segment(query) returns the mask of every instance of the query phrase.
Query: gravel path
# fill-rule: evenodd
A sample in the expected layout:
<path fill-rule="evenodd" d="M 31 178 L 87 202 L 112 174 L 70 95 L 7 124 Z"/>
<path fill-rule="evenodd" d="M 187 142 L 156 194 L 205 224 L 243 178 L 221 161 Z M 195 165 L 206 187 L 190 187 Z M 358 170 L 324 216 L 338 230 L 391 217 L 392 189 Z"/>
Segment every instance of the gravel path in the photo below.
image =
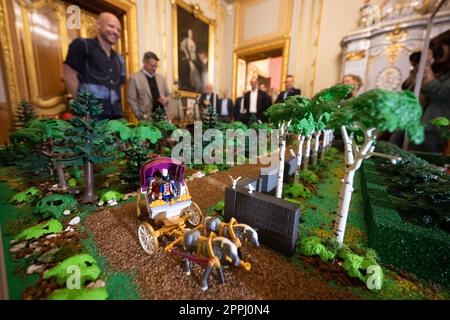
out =
<path fill-rule="evenodd" d="M 232 267 L 225 269 L 225 285 L 220 285 L 215 274 L 209 281 L 209 290 L 202 292 L 198 284 L 203 271 L 199 266 L 194 266 L 192 276 L 185 276 L 184 271 L 184 262 L 166 253 L 161 249 L 152 256 L 148 256 L 141 247 L 137 235 L 137 230 L 141 222 L 136 216 L 136 210 L 134 202 L 122 206 L 95 212 L 85 220 L 84 224 L 92 234 L 102 256 L 106 258 L 110 266 L 116 270 L 133 273 L 139 286 L 140 296 L 145 299 L 239 299 L 289 300 L 312 299 L 358 299 L 348 290 L 338 289 L 329 287 L 326 281 L 311 277 L 311 274 L 295 266 L 290 259 L 264 246 L 257 249 L 249 245 L 243 249 L 243 259 L 253 264 L 250 272 Z M 259 170 L 258 166 L 245 165 L 232 168 L 226 172 L 222 172 L 203 178 L 188 182 L 190 193 L 203 211 L 223 199 L 223 193 L 225 186 L 231 184 L 228 175 L 235 177 L 253 177 L 258 175 Z"/>

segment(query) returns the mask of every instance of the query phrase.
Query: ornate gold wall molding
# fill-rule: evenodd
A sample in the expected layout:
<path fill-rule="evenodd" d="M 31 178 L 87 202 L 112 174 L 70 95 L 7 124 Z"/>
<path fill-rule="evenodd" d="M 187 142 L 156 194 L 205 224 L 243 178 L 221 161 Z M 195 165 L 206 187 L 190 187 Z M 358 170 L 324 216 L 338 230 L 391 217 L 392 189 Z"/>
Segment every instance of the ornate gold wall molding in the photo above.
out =
<path fill-rule="evenodd" d="M 5 78 L 6 90 L 8 94 L 8 98 L 11 105 L 11 111 L 14 112 L 20 98 L 17 74 L 15 66 L 15 55 L 13 51 L 12 41 L 11 36 L 11 29 L 9 25 L 8 16 L 8 10 L 6 0 L 0 0 L 0 30 L 3 30 L 0 33 L 0 42 L 1 48 L 3 52 Z"/>
<path fill-rule="evenodd" d="M 315 87 L 316 75 L 318 59 L 319 46 L 320 36 L 322 21 L 323 10 L 324 4 L 324 0 L 319 0 L 319 14 L 316 21 L 316 30 L 314 43 L 313 47 L 314 55 L 313 53 L 312 72 L 312 78 L 310 84 L 310 94 L 313 95 L 315 94 Z"/>

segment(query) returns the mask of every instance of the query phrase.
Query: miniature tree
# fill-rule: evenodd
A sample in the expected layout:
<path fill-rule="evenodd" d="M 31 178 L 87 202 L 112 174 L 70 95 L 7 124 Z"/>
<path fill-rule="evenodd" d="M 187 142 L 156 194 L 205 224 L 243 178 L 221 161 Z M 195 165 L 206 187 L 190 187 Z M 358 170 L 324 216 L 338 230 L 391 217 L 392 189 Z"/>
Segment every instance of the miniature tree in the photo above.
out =
<path fill-rule="evenodd" d="M 287 103 L 282 103 L 276 104 L 270 107 L 265 113 L 265 114 L 271 123 L 278 128 L 279 132 L 279 161 L 278 179 L 276 193 L 276 198 L 281 198 L 283 191 L 283 186 L 284 172 L 286 145 L 286 138 L 288 131 L 288 129 L 295 118 L 299 111 L 299 103 L 293 103 L 289 102 Z"/>
<path fill-rule="evenodd" d="M 392 92 L 380 89 L 375 89 L 350 100 L 333 115 L 333 122 L 340 126 L 345 148 L 345 174 L 342 180 L 336 219 L 334 227 L 334 234 L 339 244 L 343 244 L 348 213 L 352 195 L 354 175 L 361 166 L 363 160 L 375 156 L 386 158 L 396 163 L 400 158 L 374 152 L 377 130 L 393 132 L 400 129 L 406 130 L 410 140 L 416 143 L 423 141 L 424 135 L 424 129 L 420 121 L 422 114 L 421 106 L 415 96 L 410 92 Z M 347 127 L 359 129 L 364 135 L 362 144 L 358 144 L 356 137 L 348 134 Z"/>
<path fill-rule="evenodd" d="M 77 116 L 71 120 L 73 127 L 71 131 L 71 142 L 74 146 L 74 151 L 83 158 L 85 169 L 85 192 L 82 198 L 82 203 L 94 203 L 98 197 L 95 192 L 94 185 L 94 163 L 98 163 L 110 161 L 114 159 L 112 153 L 115 149 L 113 139 L 109 136 L 104 134 L 107 122 L 107 120 L 98 121 L 93 118 L 103 113 L 103 107 L 94 97 L 90 92 L 80 92 L 77 96 L 76 100 L 70 106 Z"/>
<path fill-rule="evenodd" d="M 141 166 L 148 160 L 148 156 L 153 150 L 151 147 L 155 145 L 163 136 L 161 131 L 150 122 L 146 121 L 142 121 L 135 125 L 130 124 L 123 120 L 111 120 L 106 126 L 106 133 L 115 135 L 120 138 L 118 141 L 121 150 L 125 153 L 129 171 L 134 177 L 139 171 Z"/>
<path fill-rule="evenodd" d="M 299 183 L 299 179 L 301 168 L 303 156 L 303 146 L 306 138 L 310 137 L 314 131 L 315 125 L 313 116 L 310 111 L 310 106 L 311 102 L 308 98 L 300 96 L 295 97 L 290 97 L 285 103 L 296 103 L 298 106 L 298 115 L 296 119 L 292 122 L 290 129 L 293 133 L 297 135 L 298 143 L 299 141 L 297 156 L 296 170 L 294 178 L 294 183 Z"/>
<path fill-rule="evenodd" d="M 66 131 L 72 127 L 68 122 L 61 120 L 49 119 L 43 120 L 33 120 L 28 123 L 26 127 L 18 130 L 11 135 L 11 140 L 16 149 L 24 158 L 24 162 L 33 162 L 38 158 L 45 156 L 46 161 L 50 161 L 51 167 L 56 169 L 59 181 L 59 186 L 63 187 L 67 187 L 64 176 L 64 165 L 71 161 L 70 156 L 74 156 L 70 149 L 66 144 Z"/>
<path fill-rule="evenodd" d="M 26 100 L 22 100 L 19 104 L 14 119 L 14 129 L 17 130 L 23 128 L 32 120 L 36 119 L 38 117 L 37 116 L 33 107 Z"/>
<path fill-rule="evenodd" d="M 315 128 L 314 133 L 314 140 L 315 138 L 314 149 L 313 164 L 317 165 L 319 147 L 320 145 L 320 137 L 325 134 L 323 133 L 327 127 L 331 117 L 331 114 L 338 109 L 341 102 L 353 90 L 353 86 L 349 85 L 343 85 L 339 84 L 323 90 L 313 97 L 311 104 L 311 112 L 314 117 Z"/>
<path fill-rule="evenodd" d="M 203 114 L 202 118 L 203 126 L 203 130 L 205 130 L 215 128 L 218 122 L 218 116 L 215 108 L 213 105 L 209 105 L 205 112 Z"/>

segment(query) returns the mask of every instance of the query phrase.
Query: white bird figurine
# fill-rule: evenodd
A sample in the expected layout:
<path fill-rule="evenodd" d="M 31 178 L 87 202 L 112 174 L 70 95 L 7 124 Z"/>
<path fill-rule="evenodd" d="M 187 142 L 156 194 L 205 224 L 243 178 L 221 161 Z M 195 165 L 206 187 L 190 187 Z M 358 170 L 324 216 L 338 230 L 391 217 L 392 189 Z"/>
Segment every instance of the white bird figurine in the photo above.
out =
<path fill-rule="evenodd" d="M 235 180 L 232 176 L 228 175 L 232 181 L 233 185 L 232 184 L 232 189 L 235 190 L 237 185 L 237 182 L 243 177 L 239 177 L 236 179 Z"/>

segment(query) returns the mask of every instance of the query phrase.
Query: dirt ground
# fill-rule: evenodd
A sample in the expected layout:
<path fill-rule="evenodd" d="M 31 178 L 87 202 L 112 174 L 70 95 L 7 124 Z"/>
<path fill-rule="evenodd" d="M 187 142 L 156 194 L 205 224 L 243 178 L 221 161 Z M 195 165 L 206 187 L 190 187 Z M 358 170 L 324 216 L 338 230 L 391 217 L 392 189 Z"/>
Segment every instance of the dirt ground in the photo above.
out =
<path fill-rule="evenodd" d="M 202 275 L 203 269 L 198 266 L 193 267 L 193 272 L 190 276 L 184 275 L 184 263 L 179 259 L 165 252 L 161 248 L 152 256 L 147 255 L 141 247 L 137 235 L 137 231 L 141 222 L 136 216 L 136 210 L 134 202 L 122 206 L 95 212 L 85 220 L 84 224 L 92 234 L 101 255 L 105 257 L 110 266 L 115 270 L 129 272 L 135 275 L 141 297 L 145 299 L 230 299 L 237 300 L 241 299 L 266 300 L 337 299 L 358 299 L 349 290 L 330 287 L 327 282 L 319 277 L 312 277 L 310 273 L 294 265 L 291 260 L 267 247 L 254 248 L 248 245 L 243 249 L 243 259 L 251 263 L 252 267 L 250 271 L 230 267 L 225 269 L 225 284 L 221 285 L 218 280 L 216 272 L 209 280 L 209 288 L 206 292 L 200 291 L 199 280 Z M 188 187 L 193 198 L 204 211 L 222 199 L 225 187 L 231 183 L 229 176 L 258 177 L 259 167 L 250 165 L 244 165 L 231 168 L 230 170 L 192 181 L 188 181 Z"/>

